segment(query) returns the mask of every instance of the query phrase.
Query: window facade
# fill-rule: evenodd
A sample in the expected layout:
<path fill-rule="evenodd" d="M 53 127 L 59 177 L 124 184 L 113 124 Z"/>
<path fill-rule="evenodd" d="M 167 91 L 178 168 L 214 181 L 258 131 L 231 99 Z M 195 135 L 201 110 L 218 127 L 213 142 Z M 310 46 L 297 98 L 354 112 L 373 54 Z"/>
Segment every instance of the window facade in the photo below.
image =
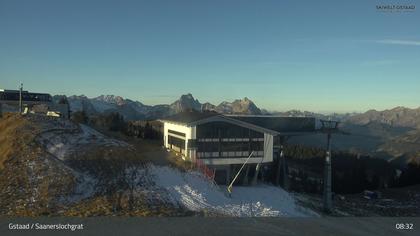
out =
<path fill-rule="evenodd" d="M 185 149 L 185 140 L 169 135 L 168 136 L 168 144 L 172 146 L 172 148 L 177 147 L 179 149 Z"/>
<path fill-rule="evenodd" d="M 23 92 L 22 95 L 22 100 L 25 101 L 33 101 L 50 102 L 52 101 L 52 97 L 48 94 L 44 94 L 32 93 Z M 15 101 L 19 101 L 20 97 L 20 93 L 18 92 L 0 92 L 0 100 L 6 100 Z"/>
<path fill-rule="evenodd" d="M 264 133 L 254 131 L 250 129 L 224 122 L 212 122 L 197 126 L 197 139 L 195 144 L 197 149 L 197 158 L 241 158 L 248 157 L 253 150 L 254 152 L 254 158 L 263 156 L 264 147 Z"/>
<path fill-rule="evenodd" d="M 168 133 L 171 134 L 178 135 L 179 136 L 186 137 L 186 134 L 181 132 L 176 131 L 169 129 L 168 128 Z"/>
<path fill-rule="evenodd" d="M 211 123 L 206 123 L 198 126 L 197 131 L 197 139 L 204 138 L 220 138 L 218 137 L 227 138 L 240 138 L 244 137 L 249 138 L 249 137 L 254 138 L 263 138 L 264 134 L 260 132 L 257 132 L 253 130 L 239 126 L 224 122 L 209 122 Z"/>

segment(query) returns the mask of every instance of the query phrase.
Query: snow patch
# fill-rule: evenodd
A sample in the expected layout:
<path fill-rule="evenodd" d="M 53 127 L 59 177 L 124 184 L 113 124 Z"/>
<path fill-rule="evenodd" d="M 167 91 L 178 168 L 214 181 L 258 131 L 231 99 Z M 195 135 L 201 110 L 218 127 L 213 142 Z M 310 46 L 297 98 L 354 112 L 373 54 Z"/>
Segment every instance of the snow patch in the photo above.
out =
<path fill-rule="evenodd" d="M 79 174 L 77 177 L 77 182 L 75 190 L 73 194 L 67 198 L 68 201 L 73 202 L 77 202 L 90 197 L 94 195 L 96 191 L 96 186 L 98 182 L 99 181 L 95 178 L 87 174 Z"/>
<path fill-rule="evenodd" d="M 47 151 L 58 158 L 58 159 L 63 160 L 70 155 L 82 147 L 82 145 L 87 145 L 114 146 L 130 146 L 126 142 L 120 141 L 115 139 L 109 138 L 97 131 L 91 128 L 86 125 L 80 124 L 80 130 L 76 129 L 51 129 L 50 131 L 46 131 L 40 135 L 40 142 L 46 147 Z"/>
<path fill-rule="evenodd" d="M 155 184 L 169 192 L 170 199 L 174 205 L 181 205 L 192 211 L 210 211 L 229 216 L 283 216 L 294 217 L 319 216 L 316 213 L 297 205 L 294 198 L 290 194 L 278 187 L 267 185 L 263 185 L 240 187 L 234 186 L 232 194 L 230 198 L 223 190 L 224 186 L 220 188 L 209 181 L 198 172 L 188 172 L 182 173 L 178 170 L 168 167 L 151 165 L 149 168 L 150 173 L 153 177 Z"/>

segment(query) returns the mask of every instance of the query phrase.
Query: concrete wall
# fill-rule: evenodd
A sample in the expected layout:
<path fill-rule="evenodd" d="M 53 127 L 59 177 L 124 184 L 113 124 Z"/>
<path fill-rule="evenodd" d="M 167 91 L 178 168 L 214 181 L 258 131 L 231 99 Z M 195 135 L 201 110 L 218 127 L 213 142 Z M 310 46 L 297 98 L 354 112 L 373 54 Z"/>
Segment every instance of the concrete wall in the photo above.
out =
<path fill-rule="evenodd" d="M 263 162 L 272 162 L 273 160 L 273 142 L 274 138 L 273 135 L 265 133 L 264 134 L 264 158 Z"/>
<path fill-rule="evenodd" d="M 164 122 L 164 136 L 163 134 L 164 140 L 164 146 L 169 149 L 168 140 L 168 130 L 173 130 L 179 132 L 185 133 L 185 138 L 184 137 L 178 137 L 184 139 L 185 139 L 185 154 L 188 157 L 195 158 L 195 150 L 188 150 L 188 140 L 191 139 L 196 139 L 196 128 L 195 126 L 191 127 L 179 124 L 174 123 Z M 173 136 L 177 137 L 179 136 L 174 135 Z"/>

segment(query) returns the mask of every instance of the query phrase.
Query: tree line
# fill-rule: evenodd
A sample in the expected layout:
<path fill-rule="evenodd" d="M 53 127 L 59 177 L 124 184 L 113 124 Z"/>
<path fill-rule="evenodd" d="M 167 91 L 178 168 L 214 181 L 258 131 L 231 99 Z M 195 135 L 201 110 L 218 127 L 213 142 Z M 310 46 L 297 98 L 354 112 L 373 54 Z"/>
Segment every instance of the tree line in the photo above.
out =
<path fill-rule="evenodd" d="M 400 167 L 386 161 L 387 160 L 372 157 L 368 155 L 363 155 L 340 151 L 332 151 L 332 188 L 334 193 L 358 193 L 367 190 L 374 190 L 386 188 L 401 187 L 420 184 L 420 164 L 414 162 L 408 163 L 406 167 L 402 169 Z M 302 145 L 286 145 L 284 151 L 289 171 L 290 181 L 290 187 L 292 190 L 316 193 L 322 192 L 322 185 L 325 157 L 325 149 L 318 148 L 306 147 Z"/>
<path fill-rule="evenodd" d="M 121 133 L 128 136 L 133 137 L 145 139 L 162 139 L 163 135 L 161 130 L 161 126 L 159 123 L 151 121 L 125 121 L 123 116 L 117 112 L 113 112 L 102 114 L 88 116 L 85 111 L 79 111 L 77 112 L 73 112 L 71 118 L 74 122 L 80 123 L 87 124 L 91 126 L 103 128 L 110 131 L 117 132 Z"/>

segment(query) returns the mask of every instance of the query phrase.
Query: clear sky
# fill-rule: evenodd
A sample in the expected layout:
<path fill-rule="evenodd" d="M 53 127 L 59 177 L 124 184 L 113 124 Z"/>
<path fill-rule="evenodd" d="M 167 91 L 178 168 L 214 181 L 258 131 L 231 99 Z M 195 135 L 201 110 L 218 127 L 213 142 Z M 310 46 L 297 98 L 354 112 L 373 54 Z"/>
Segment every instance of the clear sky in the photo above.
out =
<path fill-rule="evenodd" d="M 247 97 L 263 108 L 280 111 L 294 109 L 327 112 L 365 111 L 372 108 L 381 110 L 401 105 L 414 108 L 420 106 L 420 3 L 416 1 L 395 0 L 390 3 L 417 5 L 413 12 L 381 12 L 376 9 L 376 4 L 390 2 L 370 0 L 353 1 L 215 0 L 165 0 L 136 1 L 42 0 L 0 0 L 0 88 L 15 89 L 21 80 L 28 90 L 56 94 L 97 96 L 103 94 L 115 94 L 151 105 L 172 102 L 182 94 L 190 92 L 202 102 L 218 103 L 225 100 Z"/>

